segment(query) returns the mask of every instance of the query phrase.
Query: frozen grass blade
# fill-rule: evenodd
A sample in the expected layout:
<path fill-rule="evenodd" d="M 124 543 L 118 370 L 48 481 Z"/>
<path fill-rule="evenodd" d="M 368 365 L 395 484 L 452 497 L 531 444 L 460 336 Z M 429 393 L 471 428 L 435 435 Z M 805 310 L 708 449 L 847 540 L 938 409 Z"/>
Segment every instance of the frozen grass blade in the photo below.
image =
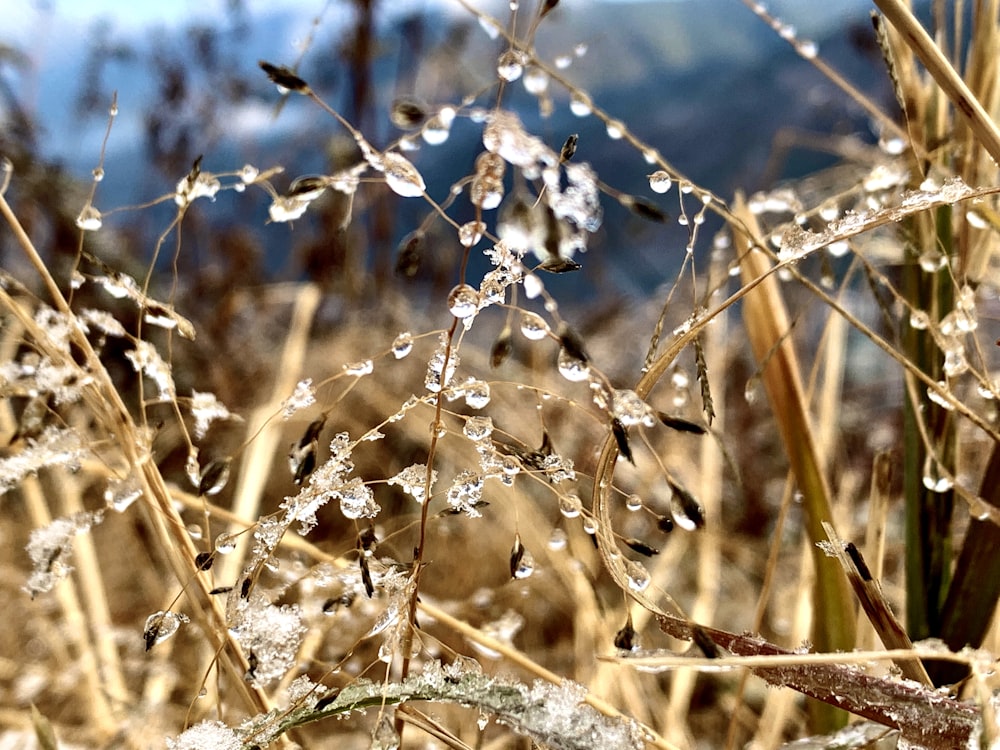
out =
<path fill-rule="evenodd" d="M 762 378 L 803 502 L 808 536 L 815 543 L 825 539 L 823 523 L 833 523 L 830 499 L 831 495 L 808 415 L 799 367 L 791 341 L 785 336 L 790 327 L 777 280 L 769 275 L 745 296 L 743 305 L 745 328 L 755 355 L 762 364 Z M 839 568 L 817 549 L 814 553 L 816 572 L 814 640 L 820 650 L 848 650 L 854 647 L 854 608 L 847 582 Z M 756 220 L 739 197 L 732 208 L 753 234 L 738 232 L 734 236 L 744 285 L 752 283 L 771 273 L 771 264 L 761 250 L 754 246 L 753 236 L 760 236 Z"/>

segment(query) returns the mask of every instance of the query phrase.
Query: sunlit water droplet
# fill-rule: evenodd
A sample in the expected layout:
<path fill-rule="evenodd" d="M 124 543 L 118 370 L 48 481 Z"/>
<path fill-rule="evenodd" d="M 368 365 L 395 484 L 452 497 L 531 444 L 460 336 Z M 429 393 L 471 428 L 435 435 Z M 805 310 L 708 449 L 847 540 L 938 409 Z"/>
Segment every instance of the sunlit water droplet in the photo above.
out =
<path fill-rule="evenodd" d="M 497 75 L 506 82 L 512 82 L 520 78 L 524 70 L 524 59 L 523 54 L 517 50 L 508 49 L 499 56 L 497 64 Z"/>
<path fill-rule="evenodd" d="M 669 174 L 663 170 L 659 170 L 652 173 L 647 176 L 651 190 L 654 192 L 661 194 L 668 192 L 671 187 L 673 182 Z"/>
<path fill-rule="evenodd" d="M 543 318 L 535 313 L 528 311 L 524 311 L 521 316 L 520 323 L 520 329 L 523 336 L 530 340 L 540 340 L 545 338 L 549 333 L 549 328 Z"/>
<path fill-rule="evenodd" d="M 223 555 L 232 553 L 236 548 L 236 538 L 234 535 L 227 533 L 221 533 L 215 538 L 214 546 L 216 553 Z"/>
<path fill-rule="evenodd" d="M 466 284 L 459 284 L 454 287 L 450 293 L 448 299 L 448 308 L 452 315 L 460 319 L 464 319 L 473 315 L 478 311 L 480 300 L 479 292 L 473 286 Z"/>
<path fill-rule="evenodd" d="M 569 106 L 572 114 L 578 117 L 584 117 L 590 115 L 593 110 L 592 102 L 589 97 L 584 94 L 578 93 L 574 93 L 571 97 Z"/>
<path fill-rule="evenodd" d="M 589 365 L 585 362 L 572 356 L 565 351 L 561 349 L 558 358 L 557 364 L 559 372 L 565 379 L 574 382 L 580 382 L 588 379 L 590 374 Z"/>
<path fill-rule="evenodd" d="M 925 461 L 923 469 L 922 482 L 925 488 L 936 493 L 943 493 L 949 491 L 953 488 L 954 484 L 950 476 L 943 469 L 933 455 L 929 455 Z"/>
<path fill-rule="evenodd" d="M 519 579 L 525 579 L 531 576 L 535 569 L 535 563 L 531 552 L 525 549 L 522 553 L 517 565 L 513 573 L 514 578 Z"/>
<path fill-rule="evenodd" d="M 578 495 L 572 493 L 559 496 L 559 505 L 560 513 L 566 518 L 575 518 L 580 516 L 582 509 L 582 502 Z"/>
<path fill-rule="evenodd" d="M 629 588 L 637 592 L 641 592 L 647 589 L 651 580 L 650 574 L 643 565 L 635 561 L 629 560 L 625 560 L 625 569 Z"/>
<path fill-rule="evenodd" d="M 394 339 L 392 346 L 392 353 L 396 359 L 400 359 L 404 358 L 410 354 L 413 348 L 413 340 L 412 335 L 408 332 L 402 332 Z"/>
<path fill-rule="evenodd" d="M 625 505 L 626 509 L 632 512 L 639 511 L 642 507 L 643 504 L 640 496 L 636 494 L 629 494 L 625 500 Z"/>
<path fill-rule="evenodd" d="M 93 205 L 87 205 L 82 210 L 76 220 L 76 226 L 84 231 L 96 231 L 100 229 L 102 225 L 102 215 Z"/>

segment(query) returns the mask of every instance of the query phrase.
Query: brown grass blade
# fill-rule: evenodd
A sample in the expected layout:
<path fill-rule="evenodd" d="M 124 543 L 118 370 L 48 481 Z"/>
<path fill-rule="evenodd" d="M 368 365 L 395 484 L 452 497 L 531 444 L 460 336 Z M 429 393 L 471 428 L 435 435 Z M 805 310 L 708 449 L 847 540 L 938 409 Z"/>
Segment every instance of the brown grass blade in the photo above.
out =
<path fill-rule="evenodd" d="M 741 278 L 745 286 L 766 277 L 744 297 L 743 308 L 746 331 L 756 358 L 764 363 L 761 376 L 806 509 L 807 532 L 814 543 L 826 539 L 823 523 L 832 523 L 831 495 L 808 415 L 798 361 L 791 341 L 786 336 L 789 320 L 777 281 L 771 274 L 771 261 L 755 244 L 750 235 L 737 232 L 734 239 L 740 260 Z M 816 573 L 814 640 L 820 650 L 847 650 L 854 646 L 855 629 L 853 604 L 846 580 L 839 568 L 817 548 L 814 553 Z M 756 219 L 746 206 L 742 196 L 737 195 L 732 211 L 754 235 L 759 236 Z"/>

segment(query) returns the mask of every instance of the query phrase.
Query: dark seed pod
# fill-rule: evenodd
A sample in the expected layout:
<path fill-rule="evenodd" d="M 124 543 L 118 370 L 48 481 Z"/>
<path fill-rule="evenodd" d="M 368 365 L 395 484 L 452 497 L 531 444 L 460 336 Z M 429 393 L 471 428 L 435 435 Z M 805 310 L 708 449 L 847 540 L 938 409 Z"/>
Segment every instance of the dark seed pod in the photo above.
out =
<path fill-rule="evenodd" d="M 683 513 L 698 530 L 705 526 L 705 521 L 704 510 L 695 497 L 683 487 L 674 481 L 668 480 L 669 485 L 673 491 Z"/>
<path fill-rule="evenodd" d="M 195 561 L 196 569 L 200 571 L 204 571 L 208 570 L 212 567 L 214 560 L 214 555 L 210 552 L 201 552 L 196 555 Z"/>
<path fill-rule="evenodd" d="M 540 10 L 539 15 L 539 19 L 543 18 L 557 6 L 560 0 L 545 0 Z"/>
<path fill-rule="evenodd" d="M 212 495 L 218 494 L 225 486 L 228 481 L 230 473 L 230 466 L 231 460 L 228 458 L 214 460 L 207 464 L 201 474 L 198 489 L 199 496 Z"/>
<path fill-rule="evenodd" d="M 304 201 L 311 201 L 319 197 L 329 184 L 328 178 L 320 175 L 307 175 L 296 178 L 291 184 L 287 192 L 287 197 L 292 197 Z"/>
<path fill-rule="evenodd" d="M 511 552 L 509 561 L 510 573 L 511 577 L 515 578 L 521 562 L 525 553 L 525 549 L 521 541 L 519 534 L 516 534 L 514 543 Z"/>
<path fill-rule="evenodd" d="M 294 463 L 295 469 L 293 480 L 295 484 L 301 486 L 312 473 L 315 469 L 317 463 L 315 446 L 310 444 L 301 454 Z"/>
<path fill-rule="evenodd" d="M 424 105 L 412 99 L 400 99 L 393 102 L 390 117 L 391 122 L 397 127 L 401 129 L 408 130 L 419 127 L 427 119 L 428 115 L 427 111 Z"/>
<path fill-rule="evenodd" d="M 853 542 L 848 542 L 845 549 L 846 553 L 854 564 L 862 580 L 868 582 L 873 580 L 872 575 L 867 565 L 860 552 Z"/>
<path fill-rule="evenodd" d="M 378 542 L 374 526 L 370 525 L 363 531 L 359 534 L 358 541 L 358 548 L 364 552 L 369 552 L 373 550 Z"/>
<path fill-rule="evenodd" d="M 681 418 L 671 416 L 661 411 L 657 411 L 656 414 L 658 418 L 664 425 L 678 431 L 694 434 L 704 435 L 707 431 L 704 427 L 694 422 Z"/>
<path fill-rule="evenodd" d="M 368 565 L 368 558 L 362 554 L 359 557 L 362 579 L 367 595 L 371 599 L 373 597 L 375 589 Z"/>
<path fill-rule="evenodd" d="M 664 533 L 668 533 L 672 531 L 674 527 L 674 520 L 668 516 L 659 516 L 657 520 L 657 528 Z"/>
<path fill-rule="evenodd" d="M 622 196 L 620 202 L 633 213 L 642 218 L 659 223 L 667 223 L 669 220 L 669 215 L 654 204 L 646 199 L 639 196 Z"/>
<path fill-rule="evenodd" d="M 561 348 L 565 351 L 567 355 L 584 363 L 589 362 L 589 358 L 584 349 L 582 340 L 565 322 L 561 323 L 557 332 Z"/>
<path fill-rule="evenodd" d="M 247 599 L 249 595 L 252 586 L 252 582 L 251 578 L 247 577 L 242 582 L 240 588 L 240 598 Z"/>
<path fill-rule="evenodd" d="M 209 591 L 209 595 L 216 595 L 225 594 L 231 592 L 233 588 L 232 586 L 222 586 L 213 588 Z"/>
<path fill-rule="evenodd" d="M 492 346 L 490 363 L 492 368 L 497 368 L 505 362 L 509 357 L 513 348 L 512 340 L 513 340 L 511 328 L 505 325 Z"/>
<path fill-rule="evenodd" d="M 214 460 L 207 464 L 201 474 L 198 489 L 199 496 L 214 495 L 219 493 L 225 486 L 228 481 L 230 474 L 230 467 L 231 459 L 227 458 Z"/>
<path fill-rule="evenodd" d="M 262 60 L 257 63 L 267 76 L 271 82 L 283 90 L 306 94 L 310 93 L 309 85 L 289 68 L 284 66 L 277 66 Z"/>
<path fill-rule="evenodd" d="M 623 540 L 624 544 L 625 544 L 636 552 L 647 557 L 651 557 L 660 554 L 660 550 L 636 538 L 627 538 Z"/>
<path fill-rule="evenodd" d="M 722 653 L 719 647 L 704 628 L 698 624 L 693 624 L 691 629 L 694 642 L 697 646 L 708 659 L 716 659 L 721 658 Z"/>
<path fill-rule="evenodd" d="M 631 651 L 638 647 L 635 631 L 632 620 L 630 613 L 625 624 L 616 634 L 614 638 L 613 644 L 616 648 L 627 651 Z"/>
<path fill-rule="evenodd" d="M 634 458 L 630 447 L 627 429 L 618 418 L 612 419 L 612 431 L 616 440 L 620 454 L 631 463 L 635 464 Z"/>
<path fill-rule="evenodd" d="M 564 273 L 579 270 L 583 266 L 571 259 L 558 256 L 549 255 L 537 268 L 553 273 Z"/>
<path fill-rule="evenodd" d="M 572 159 L 576 152 L 579 138 L 578 134 L 572 134 L 568 136 L 561 149 L 560 156 L 560 162 L 566 162 Z"/>
<path fill-rule="evenodd" d="M 397 274 L 410 278 L 416 275 L 420 267 L 424 244 L 424 233 L 418 230 L 411 233 L 404 237 L 397 249 L 397 258 L 395 268 Z"/>
<path fill-rule="evenodd" d="M 339 695 L 339 689 L 335 689 L 317 701 L 314 707 L 314 710 L 321 711 L 336 701 L 336 700 Z"/>

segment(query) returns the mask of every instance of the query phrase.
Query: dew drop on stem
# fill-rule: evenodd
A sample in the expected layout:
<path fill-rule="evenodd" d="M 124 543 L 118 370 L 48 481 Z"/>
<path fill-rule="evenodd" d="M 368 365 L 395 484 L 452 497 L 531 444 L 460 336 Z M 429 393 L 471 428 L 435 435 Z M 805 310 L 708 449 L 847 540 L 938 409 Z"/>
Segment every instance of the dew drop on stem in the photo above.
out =
<path fill-rule="evenodd" d="M 475 314 L 479 310 L 480 296 L 478 290 L 468 284 L 459 284 L 454 287 L 449 294 L 448 299 L 448 308 L 452 315 L 460 319 L 465 319 Z"/>

